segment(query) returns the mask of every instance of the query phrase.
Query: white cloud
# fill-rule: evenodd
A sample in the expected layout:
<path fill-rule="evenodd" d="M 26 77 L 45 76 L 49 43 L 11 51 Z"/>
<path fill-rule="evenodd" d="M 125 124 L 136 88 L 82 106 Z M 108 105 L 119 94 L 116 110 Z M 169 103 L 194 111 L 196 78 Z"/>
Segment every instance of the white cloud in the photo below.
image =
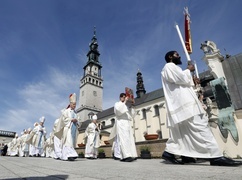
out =
<path fill-rule="evenodd" d="M 79 93 L 75 91 L 78 89 L 78 77 L 74 74 L 61 71 L 55 68 L 51 67 L 47 71 L 43 76 L 41 80 L 37 82 L 28 83 L 21 89 L 17 90 L 17 97 L 18 101 L 14 102 L 8 102 L 9 104 L 11 103 L 11 108 L 4 113 L 2 113 L 0 118 L 5 121 L 0 127 L 6 130 L 13 130 L 19 132 L 23 129 L 33 126 L 34 122 L 39 121 L 40 116 L 46 116 L 46 121 L 45 123 L 49 132 L 50 131 L 55 120 L 60 114 L 60 110 L 64 108 L 68 105 L 69 102 L 68 95 L 74 92 Z"/>

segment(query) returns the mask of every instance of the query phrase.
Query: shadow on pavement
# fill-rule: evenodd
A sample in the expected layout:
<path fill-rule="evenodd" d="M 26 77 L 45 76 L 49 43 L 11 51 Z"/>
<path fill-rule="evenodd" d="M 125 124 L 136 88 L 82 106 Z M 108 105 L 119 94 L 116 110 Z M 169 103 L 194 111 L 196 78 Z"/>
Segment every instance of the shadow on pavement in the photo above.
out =
<path fill-rule="evenodd" d="M 68 175 L 49 175 L 51 176 L 46 176 L 30 177 L 14 178 L 9 178 L 4 180 L 64 180 L 68 179 Z"/>

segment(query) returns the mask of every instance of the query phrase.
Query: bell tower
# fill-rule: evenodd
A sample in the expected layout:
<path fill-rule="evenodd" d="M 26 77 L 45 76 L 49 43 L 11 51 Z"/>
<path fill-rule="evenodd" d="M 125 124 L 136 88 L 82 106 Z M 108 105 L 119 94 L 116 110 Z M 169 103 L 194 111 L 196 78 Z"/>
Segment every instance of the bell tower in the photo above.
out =
<path fill-rule="evenodd" d="M 99 63 L 99 58 L 100 54 L 98 50 L 98 44 L 96 36 L 96 29 L 94 26 L 94 34 L 92 40 L 91 38 L 91 43 L 89 43 L 89 51 L 87 54 L 87 62 L 85 66 L 83 67 L 84 71 L 83 77 L 81 78 L 80 83 L 79 105 L 80 106 L 77 110 L 77 113 L 80 115 L 81 121 L 84 121 L 90 118 L 89 114 L 91 113 L 95 113 L 95 114 L 102 111 L 103 89 L 103 80 L 101 74 L 101 70 L 102 66 L 100 62 Z"/>
<path fill-rule="evenodd" d="M 141 74 L 140 70 L 138 70 L 137 77 L 137 82 L 136 89 L 137 91 L 136 92 L 137 98 L 139 98 L 143 96 L 146 92 L 143 82 L 142 72 Z"/>

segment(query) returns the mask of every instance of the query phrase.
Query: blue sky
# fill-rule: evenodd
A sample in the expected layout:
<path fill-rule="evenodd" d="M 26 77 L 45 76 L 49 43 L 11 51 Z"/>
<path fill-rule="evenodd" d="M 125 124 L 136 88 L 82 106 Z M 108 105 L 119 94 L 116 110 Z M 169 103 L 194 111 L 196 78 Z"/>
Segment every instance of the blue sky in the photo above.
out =
<path fill-rule="evenodd" d="M 216 43 L 222 54 L 236 55 L 242 52 L 241 35 L 242 30 L 241 17 L 242 1 L 238 0 L 205 0 L 201 1 L 187 0 L 119 0 L 67 0 L 0 0 L 0 95 L 1 99 L 0 114 L 0 130 L 16 131 L 19 135 L 23 129 L 31 127 L 42 116 L 46 117 L 45 125 L 49 134 L 55 120 L 60 114 L 60 110 L 68 105 L 68 95 L 75 92 L 79 98 L 79 88 L 80 80 L 83 74 L 83 67 L 87 61 L 86 55 L 89 49 L 89 44 L 93 35 L 93 26 L 97 29 L 96 36 L 98 40 L 100 54 L 100 61 L 103 65 L 102 72 L 104 81 L 103 98 L 103 108 L 106 109 L 112 106 L 118 99 L 119 94 L 127 86 L 136 89 L 136 74 L 139 68 L 142 73 L 146 91 L 150 92 L 161 87 L 160 72 L 165 63 L 164 58 L 165 53 L 170 50 L 177 50 L 181 56 L 184 63 L 181 67 L 185 68 L 186 60 L 174 23 L 177 22 L 184 36 L 184 21 L 183 8 L 187 6 L 191 15 L 191 26 L 193 45 L 192 59 L 196 60 L 199 72 L 207 70 L 206 64 L 202 61 L 203 53 L 199 45 L 206 40 L 210 40 Z"/>

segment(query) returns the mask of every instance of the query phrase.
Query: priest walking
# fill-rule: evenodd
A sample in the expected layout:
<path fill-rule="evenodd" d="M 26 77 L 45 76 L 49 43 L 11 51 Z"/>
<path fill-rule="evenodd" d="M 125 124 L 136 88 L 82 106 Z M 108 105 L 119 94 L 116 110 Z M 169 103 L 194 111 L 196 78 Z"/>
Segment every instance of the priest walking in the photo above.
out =
<path fill-rule="evenodd" d="M 76 147 L 76 143 L 78 132 L 78 128 L 80 124 L 79 120 L 80 120 L 78 116 L 75 111 L 76 105 L 76 94 L 74 93 L 69 96 L 69 99 L 70 103 L 67 108 L 63 111 L 56 129 L 55 135 L 60 139 L 61 139 L 62 149 L 62 155 L 61 159 L 64 160 L 74 161 L 78 156 L 78 155 L 74 148 Z"/>
<path fill-rule="evenodd" d="M 88 126 L 85 131 L 85 137 L 87 137 L 87 141 L 85 151 L 85 157 L 88 159 L 97 159 L 98 151 L 99 146 L 100 148 L 100 129 L 97 123 L 97 115 L 93 115 L 92 117 L 92 121 Z"/>
<path fill-rule="evenodd" d="M 133 120 L 134 113 L 134 109 L 132 108 L 128 108 L 126 104 L 128 100 L 128 98 L 125 93 L 121 93 L 120 96 L 120 101 L 115 103 L 114 108 L 114 112 L 116 116 L 116 122 L 114 126 L 111 134 L 111 138 L 115 138 L 114 145 L 114 154 L 115 158 L 120 158 L 121 161 L 125 162 L 129 162 L 134 161 L 137 157 L 137 153 L 135 145 L 133 130 L 130 124 L 132 124 L 129 122 Z"/>
<path fill-rule="evenodd" d="M 179 54 L 175 51 L 170 51 L 165 56 L 166 64 L 161 72 L 162 83 L 167 107 L 167 125 L 170 131 L 170 137 L 166 144 L 166 148 L 162 156 L 162 158 L 174 164 L 181 164 L 195 162 L 195 158 L 200 158 L 209 159 L 211 165 L 226 166 L 236 166 L 241 163 L 224 157 L 220 151 L 217 143 L 208 125 L 208 119 L 204 110 L 193 88 L 193 80 L 190 73 L 195 70 L 194 65 L 188 63 L 187 69 L 183 71 L 178 65 L 182 64 Z M 181 156 L 182 162 L 176 159 L 177 155 Z"/>

